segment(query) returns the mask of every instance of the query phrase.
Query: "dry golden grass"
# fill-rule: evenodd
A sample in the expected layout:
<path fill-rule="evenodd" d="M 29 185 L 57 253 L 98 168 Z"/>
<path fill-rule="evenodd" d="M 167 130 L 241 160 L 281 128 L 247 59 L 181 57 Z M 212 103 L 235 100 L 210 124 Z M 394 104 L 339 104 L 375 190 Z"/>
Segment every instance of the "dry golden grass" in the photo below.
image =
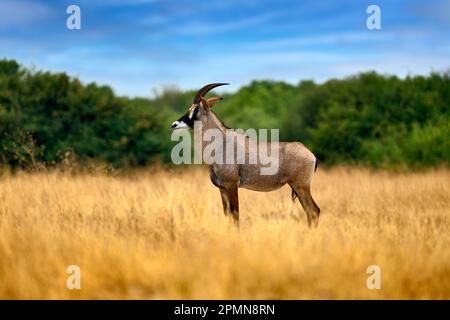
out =
<path fill-rule="evenodd" d="M 240 233 L 223 217 L 219 192 L 210 184 L 207 171 L 199 169 L 170 172 L 162 170 L 144 173 L 131 177 L 111 177 L 99 175 L 72 175 L 57 173 L 22 174 L 0 178 L 0 298 L 62 299 L 83 298 L 117 298 L 176 299 L 180 298 L 233 299 L 251 298 L 312 299 L 378 298 L 397 299 L 450 298 L 450 171 L 445 169 L 423 173 L 399 174 L 339 168 L 330 170 L 319 170 L 314 179 L 313 195 L 323 212 L 318 230 L 308 230 L 303 212 L 298 202 L 292 203 L 288 186 L 270 194 L 240 190 L 241 228 Z M 373 264 L 381 266 L 382 290 L 368 290 L 366 286 L 366 268 Z M 81 266 L 81 290 L 66 290 L 66 267 L 72 264 Z"/>

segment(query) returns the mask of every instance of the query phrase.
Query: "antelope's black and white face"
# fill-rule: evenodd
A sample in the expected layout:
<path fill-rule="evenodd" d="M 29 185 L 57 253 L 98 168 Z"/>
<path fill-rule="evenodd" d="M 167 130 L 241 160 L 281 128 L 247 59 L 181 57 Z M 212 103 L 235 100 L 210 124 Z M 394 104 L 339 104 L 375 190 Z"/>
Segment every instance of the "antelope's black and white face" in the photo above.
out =
<path fill-rule="evenodd" d="M 193 103 L 186 114 L 176 121 L 172 123 L 172 130 L 183 129 L 194 129 L 194 122 L 201 120 L 205 121 L 205 117 L 208 113 L 209 108 L 210 108 L 218 101 L 223 99 L 219 97 L 215 97 L 205 100 L 204 97 L 209 91 L 219 86 L 226 85 L 229 83 L 213 83 L 205 86 L 200 89 L 197 93 L 193 101 Z"/>
<path fill-rule="evenodd" d="M 182 129 L 193 129 L 194 127 L 194 122 L 200 120 L 200 114 L 202 113 L 203 109 L 199 104 L 193 104 L 189 109 L 187 113 L 177 120 L 172 123 L 172 128 L 173 130 Z"/>

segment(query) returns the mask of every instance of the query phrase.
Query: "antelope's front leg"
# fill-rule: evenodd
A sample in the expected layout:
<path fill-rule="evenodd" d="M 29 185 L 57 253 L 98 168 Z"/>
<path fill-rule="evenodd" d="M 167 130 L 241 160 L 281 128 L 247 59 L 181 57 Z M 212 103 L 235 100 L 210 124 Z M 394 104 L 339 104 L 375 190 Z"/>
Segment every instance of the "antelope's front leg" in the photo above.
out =
<path fill-rule="evenodd" d="M 226 216 L 230 214 L 231 214 L 232 218 L 236 225 L 239 225 L 239 211 L 238 194 L 238 190 L 239 189 L 235 188 L 230 189 L 220 188 L 221 195 L 222 199 L 223 209 Z"/>

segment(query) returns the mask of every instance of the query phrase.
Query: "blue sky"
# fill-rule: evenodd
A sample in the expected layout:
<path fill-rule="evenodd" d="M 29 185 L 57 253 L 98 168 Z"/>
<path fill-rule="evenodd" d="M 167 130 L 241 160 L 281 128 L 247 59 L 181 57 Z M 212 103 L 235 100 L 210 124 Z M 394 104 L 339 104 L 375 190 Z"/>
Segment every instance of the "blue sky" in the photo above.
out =
<path fill-rule="evenodd" d="M 402 76 L 409 74 L 427 74 L 431 71 L 441 71 L 450 69 L 450 1 L 320 1 L 280 0 L 276 1 L 256 0 L 187 1 L 157 0 L 100 0 L 62 1 L 0 0 L 0 57 L 13 58 L 28 67 L 54 71 L 64 71 L 86 82 L 94 81 L 112 86 L 118 95 L 151 96 L 154 90 L 173 84 L 183 89 L 195 89 L 209 82 L 229 82 L 233 84 L 227 90 L 233 91 L 255 79 L 275 79 L 296 83 L 303 79 L 313 79 L 319 82 L 335 77 L 339 78 L 362 71 L 371 70 Z M 67 30 L 66 25 L 66 7 L 75 3 L 81 7 L 81 30 Z M 371 3 L 381 7 L 381 30 L 368 30 L 366 26 L 366 9 Z"/>

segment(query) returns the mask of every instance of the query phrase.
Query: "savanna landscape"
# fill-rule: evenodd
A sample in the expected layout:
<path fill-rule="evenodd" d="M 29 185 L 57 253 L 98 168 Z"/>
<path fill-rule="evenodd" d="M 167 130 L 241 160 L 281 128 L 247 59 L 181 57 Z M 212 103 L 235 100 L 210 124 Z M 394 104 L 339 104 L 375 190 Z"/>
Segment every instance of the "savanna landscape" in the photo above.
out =
<path fill-rule="evenodd" d="M 98 307 L 98 318 L 109 312 L 129 319 L 133 313 L 158 318 L 223 318 L 242 315 L 278 319 L 330 310 L 334 316 L 393 316 L 397 304 L 400 317 L 429 317 L 450 301 L 450 36 L 450 0 L 353 1 L 241 0 L 214 1 L 190 0 L 78 0 L 0 0 L 0 300 L 98 300 L 93 302 L 68 301 L 34 302 L 29 308 L 2 301 L 17 316 L 26 311 L 60 318 L 69 312 L 73 317 L 95 316 L 95 311 L 84 312 L 82 304 Z M 425 302 L 397 303 L 391 300 L 448 300 Z M 147 300 L 132 305 L 115 300 Z"/>
<path fill-rule="evenodd" d="M 320 163 L 312 181 L 312 196 L 322 210 L 318 228 L 308 228 L 304 212 L 298 200 L 293 203 L 289 186 L 266 194 L 239 189 L 240 223 L 239 230 L 223 213 L 219 191 L 212 185 L 205 165 L 176 165 L 171 161 L 172 141 L 170 125 L 188 111 L 196 91 L 165 87 L 150 98 L 118 96 L 110 86 L 84 82 L 67 74 L 27 68 L 14 60 L 2 59 L 0 67 L 0 299 L 450 299 L 450 73 L 446 71 L 402 77 L 369 71 L 319 83 L 305 79 L 295 84 L 272 80 L 251 81 L 234 92 L 210 93 L 224 98 L 213 107 L 221 121 L 233 128 L 279 129 L 281 141 L 300 141 L 314 153 Z M 372 266 L 379 267 L 379 287 L 368 287 Z M 79 288 L 67 286 L 73 274 L 72 266 L 79 267 Z"/>
<path fill-rule="evenodd" d="M 292 202 L 288 186 L 270 193 L 263 193 L 240 190 L 241 226 L 239 230 L 223 215 L 219 193 L 209 180 L 208 171 L 198 166 L 183 170 L 152 167 L 127 174 L 72 172 L 58 169 L 30 172 L 3 173 L 0 180 L 0 298 L 6 299 L 284 299 L 450 299 L 450 171 L 445 168 L 430 169 L 413 173 L 389 172 L 370 169 L 345 167 L 319 168 L 314 178 L 312 193 L 322 209 L 320 224 L 317 229 L 307 227 L 305 215 L 298 202 Z M 81 290 L 68 290 L 66 286 L 68 265 L 79 265 L 81 272 Z M 381 290 L 369 290 L 366 285 L 368 265 L 379 265 L 381 272 Z"/>

